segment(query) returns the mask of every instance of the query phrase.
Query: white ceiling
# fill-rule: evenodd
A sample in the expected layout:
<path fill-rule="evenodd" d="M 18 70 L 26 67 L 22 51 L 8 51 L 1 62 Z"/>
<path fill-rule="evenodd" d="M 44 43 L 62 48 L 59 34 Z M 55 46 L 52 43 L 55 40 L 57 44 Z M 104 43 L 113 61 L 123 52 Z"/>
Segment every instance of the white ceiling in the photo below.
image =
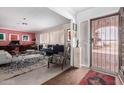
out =
<path fill-rule="evenodd" d="M 69 19 L 75 20 L 75 18 L 77 14 L 78 13 L 82 11 L 85 11 L 91 8 L 92 7 L 49 7 L 50 10 L 51 8 L 51 10 L 56 12 L 61 15 Z"/>
<path fill-rule="evenodd" d="M 17 7 L 19 8 L 15 7 L 8 7 L 2 8 L 4 7 L 0 7 L 0 28 L 4 28 L 9 29 L 21 31 L 42 31 L 42 30 L 57 26 L 57 25 L 66 24 L 64 23 L 69 23 L 69 20 L 62 16 L 52 11 L 48 8 L 40 7 L 42 8 L 38 7 Z M 23 25 L 23 23 L 27 23 L 29 25 Z M 25 20 L 23 19 L 26 18 Z"/>
<path fill-rule="evenodd" d="M 50 8 L 42 7 L 0 7 L 0 28 L 10 29 L 20 31 L 34 31 L 32 32 L 38 31 L 42 31 L 46 29 L 54 27 L 60 25 L 65 24 L 70 22 L 69 18 L 70 19 L 76 20 L 75 19 L 76 14 L 82 11 L 84 11 L 90 8 L 91 7 L 48 7 Z M 27 25 L 23 25 L 23 23 L 27 23 Z M 27 19 L 24 19 L 25 18 Z"/>
<path fill-rule="evenodd" d="M 80 12 L 83 11 L 85 11 L 92 8 L 90 7 L 68 7 L 73 11 L 71 12 L 75 15 Z"/>
<path fill-rule="evenodd" d="M 82 11 L 84 11 L 91 8 L 92 7 L 62 7 L 63 9 L 69 12 L 74 16 L 78 13 Z M 59 8 L 59 7 L 58 6 L 58 8 Z"/>

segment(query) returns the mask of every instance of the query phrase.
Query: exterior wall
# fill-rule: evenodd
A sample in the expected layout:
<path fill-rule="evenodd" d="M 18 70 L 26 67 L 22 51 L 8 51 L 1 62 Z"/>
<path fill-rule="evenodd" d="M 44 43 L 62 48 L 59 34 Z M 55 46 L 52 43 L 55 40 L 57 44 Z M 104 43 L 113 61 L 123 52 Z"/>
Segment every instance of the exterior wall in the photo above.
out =
<path fill-rule="evenodd" d="M 7 38 L 3 41 L 0 41 L 0 46 L 5 46 L 9 44 L 10 40 L 9 39 L 9 35 L 12 34 L 18 34 L 19 36 L 20 43 L 21 45 L 25 45 L 32 44 L 32 40 L 35 39 L 35 33 L 24 32 L 11 30 L 5 29 L 0 29 L 0 33 L 5 33 L 6 37 Z M 22 35 L 29 35 L 29 41 L 22 41 Z"/>

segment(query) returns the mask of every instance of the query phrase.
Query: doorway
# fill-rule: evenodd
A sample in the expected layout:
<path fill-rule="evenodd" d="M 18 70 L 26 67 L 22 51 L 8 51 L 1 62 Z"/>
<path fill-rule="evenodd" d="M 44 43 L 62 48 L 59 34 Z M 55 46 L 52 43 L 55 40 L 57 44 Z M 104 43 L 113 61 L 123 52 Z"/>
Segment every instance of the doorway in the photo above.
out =
<path fill-rule="evenodd" d="M 118 33 L 119 19 L 119 15 L 117 14 L 113 14 L 115 15 L 111 15 L 104 17 L 93 19 L 91 21 L 91 68 L 102 71 L 109 73 L 113 73 L 114 74 L 118 72 L 118 67 L 119 63 L 118 56 Z"/>

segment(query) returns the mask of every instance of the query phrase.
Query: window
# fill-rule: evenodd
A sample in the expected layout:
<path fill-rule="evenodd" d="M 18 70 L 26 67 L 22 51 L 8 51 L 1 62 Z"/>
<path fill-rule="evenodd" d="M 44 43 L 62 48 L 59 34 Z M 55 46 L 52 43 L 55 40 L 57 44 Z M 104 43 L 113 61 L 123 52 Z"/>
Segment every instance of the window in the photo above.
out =
<path fill-rule="evenodd" d="M 4 41 L 5 39 L 5 33 L 0 33 L 0 41 Z"/>
<path fill-rule="evenodd" d="M 22 37 L 22 41 L 29 41 L 29 35 L 23 35 Z"/>

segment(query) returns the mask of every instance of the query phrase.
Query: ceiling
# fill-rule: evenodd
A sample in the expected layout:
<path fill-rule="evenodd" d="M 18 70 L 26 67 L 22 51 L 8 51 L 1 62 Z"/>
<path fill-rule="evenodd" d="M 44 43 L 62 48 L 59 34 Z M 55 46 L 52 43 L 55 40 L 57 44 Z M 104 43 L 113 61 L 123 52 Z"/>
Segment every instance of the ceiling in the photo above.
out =
<path fill-rule="evenodd" d="M 64 7 L 62 8 L 69 12 L 74 16 L 78 13 L 82 11 L 84 11 L 91 8 L 92 7 Z"/>
<path fill-rule="evenodd" d="M 50 8 L 44 7 L 0 7 L 0 28 L 7 29 L 15 30 L 20 31 L 25 31 L 29 32 L 29 31 L 33 32 L 42 31 L 49 28 L 55 27 L 59 25 L 65 24 L 70 22 L 70 19 L 76 20 L 75 19 L 76 14 L 82 11 L 84 11 L 90 8 L 91 7 L 48 7 Z"/>
<path fill-rule="evenodd" d="M 49 8 L 41 7 L 10 7 L 12 8 L 8 7 L 0 7 L 0 28 L 15 30 L 20 31 L 34 31 L 32 32 L 38 31 L 42 31 L 42 30 L 57 26 L 58 25 L 60 25 L 65 24 L 70 22 L 71 21 L 62 16 L 58 14 L 53 11 L 52 12 Z"/>
<path fill-rule="evenodd" d="M 49 7 L 49 9 L 50 9 L 55 12 L 56 12 L 61 15 L 69 19 L 75 20 L 75 18 L 77 14 L 78 13 L 82 11 L 85 11 L 91 8 L 92 7 Z"/>

